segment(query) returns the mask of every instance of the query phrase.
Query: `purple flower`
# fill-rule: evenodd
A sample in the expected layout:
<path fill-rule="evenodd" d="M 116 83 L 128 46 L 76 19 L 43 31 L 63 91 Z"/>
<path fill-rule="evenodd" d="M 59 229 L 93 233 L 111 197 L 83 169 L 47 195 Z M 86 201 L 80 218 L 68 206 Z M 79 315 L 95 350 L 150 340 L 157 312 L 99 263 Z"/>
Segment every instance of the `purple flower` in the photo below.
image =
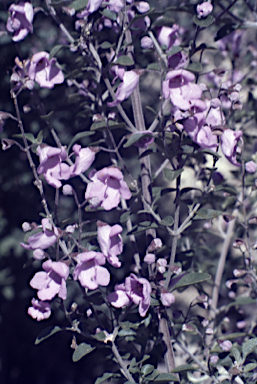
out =
<path fill-rule="evenodd" d="M 9 8 L 10 15 L 9 16 L 6 27 L 8 31 L 14 34 L 12 40 L 16 42 L 23 40 L 27 36 L 29 32 L 33 34 L 33 27 L 32 23 L 34 15 L 33 6 L 28 2 L 21 2 L 17 4 L 12 4 Z"/>
<path fill-rule="evenodd" d="M 30 79 L 27 75 L 27 73 L 28 61 L 22 62 L 17 56 L 15 59 L 15 64 L 16 64 L 13 70 L 13 72 L 10 79 L 12 84 L 12 87 L 13 91 L 19 91 L 21 87 L 28 88 L 26 89 L 32 90 L 34 87 L 34 81 Z"/>
<path fill-rule="evenodd" d="M 206 17 L 212 12 L 213 8 L 212 4 L 206 1 L 202 3 L 197 5 L 197 14 L 199 18 L 204 18 Z"/>
<path fill-rule="evenodd" d="M 42 265 L 45 272 L 41 271 L 36 273 L 30 282 L 31 287 L 38 290 L 37 296 L 41 301 L 52 300 L 57 294 L 61 299 L 65 300 L 67 297 L 66 281 L 68 277 L 69 273 L 69 267 L 65 263 L 60 261 L 58 262 L 54 262 L 51 260 L 46 260 Z"/>
<path fill-rule="evenodd" d="M 238 167 L 240 166 L 236 159 L 236 154 L 237 144 L 241 137 L 243 133 L 239 129 L 238 131 L 234 131 L 230 129 L 226 129 L 223 133 L 220 138 L 221 148 L 223 153 L 228 160 L 234 165 Z"/>
<path fill-rule="evenodd" d="M 144 49 L 149 49 L 153 48 L 153 42 L 151 38 L 147 36 L 144 36 L 141 40 L 141 47 Z"/>
<path fill-rule="evenodd" d="M 47 302 L 39 301 L 34 298 L 33 298 L 31 302 L 32 303 L 32 307 L 29 307 L 27 312 L 30 316 L 38 321 L 44 320 L 50 317 L 51 313 L 51 307 L 49 303 Z"/>
<path fill-rule="evenodd" d="M 222 351 L 226 352 L 230 351 L 231 347 L 232 349 L 232 344 L 230 340 L 226 340 L 222 341 L 223 340 L 218 340 L 219 345 L 222 350 Z"/>
<path fill-rule="evenodd" d="M 124 1 L 122 0 L 109 0 L 108 3 L 108 7 L 112 12 L 119 13 L 124 6 Z"/>
<path fill-rule="evenodd" d="M 218 145 L 217 136 L 213 134 L 211 129 L 208 125 L 204 125 L 198 132 L 195 142 L 202 148 L 205 149 L 209 149 L 215 151 Z"/>
<path fill-rule="evenodd" d="M 92 176 L 90 178 L 92 182 L 88 184 L 85 195 L 85 199 L 89 200 L 92 207 L 97 207 L 101 206 L 108 211 L 118 206 L 120 202 L 121 197 L 126 200 L 131 198 L 131 193 L 126 183 L 123 179 L 123 175 L 121 171 L 117 168 L 113 167 L 107 167 L 97 172 L 92 172 Z"/>
<path fill-rule="evenodd" d="M 95 151 L 94 151 L 89 148 L 81 148 L 81 146 L 77 144 L 75 144 L 72 149 L 76 155 L 76 159 L 74 165 L 70 167 L 70 177 L 73 177 L 81 174 L 88 170 L 89 168 L 92 164 L 95 158 Z"/>
<path fill-rule="evenodd" d="M 93 13 L 100 7 L 103 1 L 104 0 L 89 0 L 87 4 L 86 9 L 80 13 L 78 15 L 79 18 L 84 18 Z"/>
<path fill-rule="evenodd" d="M 123 250 L 123 241 L 121 235 L 123 228 L 117 224 L 111 227 L 111 226 L 105 223 L 99 221 L 97 222 L 98 230 L 97 229 L 98 236 L 98 241 L 102 252 L 107 259 L 110 264 L 117 268 L 121 266 L 121 263 L 118 258 L 117 255 L 121 254 Z"/>
<path fill-rule="evenodd" d="M 42 226 L 42 231 L 41 231 L 30 236 L 27 240 L 28 244 L 22 243 L 19 244 L 24 248 L 28 250 L 34 250 L 34 257 L 39 260 L 44 258 L 44 253 L 43 255 L 42 250 L 47 248 L 51 246 L 57 242 L 59 233 L 57 228 L 52 226 L 52 225 L 49 220 L 50 219 L 45 218 L 41 220 Z M 36 227 L 41 229 L 41 226 Z"/>
<path fill-rule="evenodd" d="M 70 167 L 65 163 L 61 162 L 67 158 L 67 154 L 65 148 L 63 147 L 60 149 L 42 144 L 37 147 L 37 154 L 40 160 L 40 164 L 37 170 L 38 174 L 43 174 L 48 184 L 56 188 L 60 188 L 63 184 L 59 180 L 67 180 L 71 177 L 70 172 L 71 172 Z"/>
<path fill-rule="evenodd" d="M 144 258 L 144 262 L 145 262 L 150 265 L 154 263 L 156 258 L 155 255 L 156 254 L 151 253 L 147 253 Z"/>
<path fill-rule="evenodd" d="M 151 300 L 151 285 L 147 279 L 143 278 L 138 278 L 136 275 L 132 274 L 126 278 L 124 284 L 120 284 L 115 286 L 115 292 L 114 292 L 107 296 L 109 302 L 116 308 L 121 308 L 128 305 L 131 302 L 139 306 L 139 313 L 143 318 L 146 314 L 149 308 Z"/>
<path fill-rule="evenodd" d="M 138 84 L 139 80 L 139 74 L 136 70 L 132 70 L 124 73 L 122 81 L 120 85 L 119 85 L 115 95 L 116 100 L 112 102 L 109 102 L 108 105 L 110 107 L 114 107 L 116 106 L 129 97 L 133 92 Z"/>
<path fill-rule="evenodd" d="M 107 286 L 110 281 L 110 275 L 107 269 L 101 266 L 105 264 L 106 260 L 104 255 L 99 252 L 88 251 L 90 252 L 85 252 L 77 255 L 76 259 L 78 263 L 75 268 L 73 274 L 73 280 L 79 280 L 82 287 L 87 288 L 91 290 L 97 289 L 99 285 L 102 286 Z"/>
<path fill-rule="evenodd" d="M 159 30 L 157 36 L 158 42 L 162 45 L 167 47 L 167 49 L 169 49 L 174 45 L 178 45 L 181 43 L 180 42 L 178 38 L 178 34 L 179 26 L 176 24 L 175 23 L 172 27 L 162 26 Z"/>
<path fill-rule="evenodd" d="M 190 101 L 201 98 L 202 94 L 202 91 L 200 86 L 196 84 L 191 84 L 195 79 L 194 74 L 186 70 L 179 69 L 177 70 L 170 71 L 166 74 L 166 78 L 163 84 L 163 95 L 166 100 L 169 96 L 173 105 L 183 110 L 187 110 L 190 109 L 191 105 Z"/>
<path fill-rule="evenodd" d="M 175 298 L 173 294 L 163 289 L 162 288 L 161 297 L 161 301 L 163 305 L 164 306 L 168 307 L 175 302 Z"/>
<path fill-rule="evenodd" d="M 246 172 L 253 173 L 255 173 L 257 168 L 257 166 L 255 162 L 253 161 L 249 161 L 245 163 L 245 168 Z"/>
<path fill-rule="evenodd" d="M 34 81 L 38 82 L 41 87 L 46 88 L 53 88 L 55 84 L 60 84 L 64 82 L 64 76 L 62 72 L 56 65 L 56 61 L 55 57 L 49 60 L 49 53 L 42 51 L 34 54 L 28 64 L 28 68 L 27 70 L 29 78 Z"/>

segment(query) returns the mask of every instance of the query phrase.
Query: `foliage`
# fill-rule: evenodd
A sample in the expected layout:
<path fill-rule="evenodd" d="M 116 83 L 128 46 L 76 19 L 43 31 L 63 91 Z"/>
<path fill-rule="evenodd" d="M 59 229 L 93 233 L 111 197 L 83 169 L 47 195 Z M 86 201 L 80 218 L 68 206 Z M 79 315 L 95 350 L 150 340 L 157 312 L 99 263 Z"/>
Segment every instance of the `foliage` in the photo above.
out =
<path fill-rule="evenodd" d="M 253 383 L 257 378 L 256 297 L 256 161 L 256 62 L 255 9 L 249 1 L 194 1 L 165 3 L 113 0 L 35 1 L 30 2 L 4 3 L 1 11 L 2 29 L 0 41 L 7 53 L 3 66 L 5 96 L 0 113 L 3 159 L 13 165 L 10 175 L 4 166 L 3 189 L 11 194 L 24 189 L 18 210 L 25 237 L 21 238 L 21 229 L 10 234 L 9 212 L 3 210 L 0 229 L 2 233 L 0 283 L 4 287 L 1 294 L 10 301 L 14 296 L 15 269 L 9 261 L 11 255 L 26 257 L 29 284 L 36 295 L 26 309 L 29 316 L 48 325 L 35 340 L 36 346 L 66 337 L 70 340 L 70 355 L 74 365 L 84 362 L 97 366 L 87 379 L 81 375 L 75 382 L 144 384 L 176 382 L 185 383 Z M 47 353 L 59 361 L 60 357 L 51 349 Z"/>

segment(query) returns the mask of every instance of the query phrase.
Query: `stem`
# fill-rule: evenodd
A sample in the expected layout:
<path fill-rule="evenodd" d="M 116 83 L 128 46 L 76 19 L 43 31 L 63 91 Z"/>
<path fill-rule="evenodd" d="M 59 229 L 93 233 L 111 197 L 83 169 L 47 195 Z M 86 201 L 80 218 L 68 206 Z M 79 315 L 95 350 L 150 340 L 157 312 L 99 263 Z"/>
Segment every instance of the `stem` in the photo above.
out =
<path fill-rule="evenodd" d="M 159 332 L 163 334 L 163 339 L 166 346 L 167 350 L 164 355 L 164 358 L 165 362 L 168 372 L 172 371 L 176 366 L 175 361 L 174 353 L 169 332 L 168 324 L 166 318 L 160 316 L 159 314 Z"/>
<path fill-rule="evenodd" d="M 120 369 L 121 373 L 125 376 L 128 381 L 135 382 L 135 381 L 130 373 L 127 368 L 121 357 L 117 348 L 114 342 L 112 344 L 112 351 L 117 360 L 120 367 Z"/>
<path fill-rule="evenodd" d="M 213 289 L 211 307 L 209 316 L 212 320 L 209 325 L 210 328 L 214 328 L 218 302 L 221 280 L 223 275 L 225 264 L 226 259 L 230 245 L 232 236 L 233 236 L 236 219 L 234 219 L 229 222 L 226 234 L 226 236 L 222 249 L 218 264 L 218 267 L 216 273 L 214 285 Z M 206 344 L 210 344 L 213 338 L 213 335 L 209 335 L 207 338 Z"/>

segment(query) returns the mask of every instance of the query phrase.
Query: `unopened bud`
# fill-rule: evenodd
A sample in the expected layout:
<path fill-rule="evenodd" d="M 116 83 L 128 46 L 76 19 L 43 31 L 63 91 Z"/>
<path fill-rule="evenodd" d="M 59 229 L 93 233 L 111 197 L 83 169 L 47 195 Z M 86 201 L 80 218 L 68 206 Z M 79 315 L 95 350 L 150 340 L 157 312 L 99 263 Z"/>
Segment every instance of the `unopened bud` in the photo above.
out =
<path fill-rule="evenodd" d="M 163 244 L 161 239 L 160 238 L 157 238 L 153 239 L 147 249 L 147 252 L 151 253 L 154 252 L 162 247 Z"/>
<path fill-rule="evenodd" d="M 221 349 L 225 352 L 231 351 L 229 350 L 232 348 L 232 344 L 230 340 L 223 340 L 225 341 L 218 340 L 219 345 Z"/>

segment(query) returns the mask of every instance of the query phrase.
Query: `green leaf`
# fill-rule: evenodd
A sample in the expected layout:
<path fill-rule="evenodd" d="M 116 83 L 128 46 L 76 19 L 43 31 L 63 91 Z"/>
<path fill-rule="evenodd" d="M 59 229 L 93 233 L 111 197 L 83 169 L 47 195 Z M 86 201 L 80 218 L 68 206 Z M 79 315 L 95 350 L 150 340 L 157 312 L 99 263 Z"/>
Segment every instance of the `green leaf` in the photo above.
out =
<path fill-rule="evenodd" d="M 238 332 L 237 333 L 233 333 L 222 336 L 219 337 L 219 340 L 232 340 L 242 337 L 246 336 L 246 333 Z"/>
<path fill-rule="evenodd" d="M 127 233 L 127 235 L 141 233 L 139 232 L 146 231 L 147 229 L 151 229 L 154 228 L 154 229 L 158 228 L 158 227 L 157 223 L 148 221 L 144 221 L 146 222 L 141 222 L 140 224 L 133 227 L 132 230 Z"/>
<path fill-rule="evenodd" d="M 228 304 L 227 309 L 234 306 L 241 305 L 245 305 L 254 304 L 256 303 L 256 299 L 255 298 L 247 297 L 238 297 L 236 300 Z"/>
<path fill-rule="evenodd" d="M 152 138 L 153 136 L 153 134 L 151 133 L 143 133 L 137 132 L 133 134 L 132 134 L 127 141 L 123 146 L 125 148 L 127 148 L 146 138 Z"/>
<path fill-rule="evenodd" d="M 218 154 L 218 153 L 211 150 L 207 148 L 199 150 L 200 153 L 209 154 L 218 159 L 222 157 L 222 156 Z"/>
<path fill-rule="evenodd" d="M 202 71 L 203 69 L 201 63 L 193 62 L 195 63 L 192 63 L 187 66 L 187 70 L 190 71 L 198 73 Z"/>
<path fill-rule="evenodd" d="M 169 215 L 170 216 L 167 216 L 161 220 L 160 224 L 164 225 L 165 226 L 172 226 L 174 222 L 174 221 L 173 217 Z"/>
<path fill-rule="evenodd" d="M 233 346 L 230 351 L 230 352 L 233 356 L 239 365 L 241 362 L 241 354 L 237 347 L 235 346 Z"/>
<path fill-rule="evenodd" d="M 129 66 L 133 66 L 135 64 L 133 59 L 129 56 L 125 55 L 122 55 L 117 58 L 113 64 L 114 65 Z"/>
<path fill-rule="evenodd" d="M 133 381 L 134 382 L 130 381 L 127 381 L 123 384 L 138 384 L 136 383 Z"/>
<path fill-rule="evenodd" d="M 171 371 L 171 373 L 178 373 L 186 371 L 193 371 L 198 370 L 191 365 L 184 364 L 179 366 L 178 366 Z"/>
<path fill-rule="evenodd" d="M 160 383 L 163 382 L 172 381 L 176 381 L 176 382 L 180 381 L 176 376 L 170 373 L 160 373 L 154 380 L 154 382 Z"/>
<path fill-rule="evenodd" d="M 154 366 L 150 364 L 147 364 L 143 366 L 141 370 L 142 375 L 146 376 L 147 375 L 151 374 L 154 370 Z"/>
<path fill-rule="evenodd" d="M 105 8 L 102 12 L 99 12 L 103 15 L 107 18 L 108 18 L 113 21 L 116 21 L 117 17 L 117 14 L 116 13 L 109 10 L 110 9 Z"/>
<path fill-rule="evenodd" d="M 101 120 L 103 121 L 95 122 L 94 122 L 90 128 L 91 131 L 98 130 L 108 129 L 107 128 L 107 124 L 105 120 Z M 118 129 L 122 128 L 125 129 L 126 127 L 125 123 L 118 123 L 114 121 L 110 120 L 109 119 L 108 125 L 110 129 Z"/>
<path fill-rule="evenodd" d="M 224 213 L 225 212 L 216 210 L 210 209 L 202 208 L 198 210 L 196 214 L 193 218 L 195 220 L 210 220 L 219 216 L 224 215 Z"/>
<path fill-rule="evenodd" d="M 45 115 L 41 115 L 40 118 L 43 120 L 50 121 L 54 114 L 54 111 L 50 111 L 49 113 Z"/>
<path fill-rule="evenodd" d="M 105 373 L 100 377 L 98 378 L 97 379 L 94 384 L 99 384 L 110 378 L 115 374 L 107 372 Z"/>
<path fill-rule="evenodd" d="M 36 140 L 33 134 L 31 133 L 25 133 L 25 136 L 27 140 L 34 144 L 36 143 Z M 22 134 L 15 134 L 11 137 L 16 138 L 23 138 Z"/>
<path fill-rule="evenodd" d="M 122 223 L 126 222 L 129 218 L 131 213 L 129 212 L 124 212 L 120 217 L 120 223 Z"/>
<path fill-rule="evenodd" d="M 43 341 L 44 340 L 48 338 L 58 332 L 62 331 L 62 328 L 58 327 L 60 326 L 56 326 L 54 327 L 48 327 L 41 332 L 38 336 L 35 341 L 35 345 L 37 345 Z"/>
<path fill-rule="evenodd" d="M 62 45 L 57 45 L 53 47 L 50 52 L 49 56 L 49 60 L 50 60 L 54 57 L 55 57 L 58 52 L 65 46 Z"/>
<path fill-rule="evenodd" d="M 215 20 L 215 18 L 211 15 L 206 16 L 208 17 L 201 19 L 197 19 L 199 18 L 195 15 L 194 14 L 193 21 L 197 26 L 198 26 L 202 28 L 205 28 L 211 25 Z"/>
<path fill-rule="evenodd" d="M 166 52 L 167 56 L 172 56 L 180 52 L 181 52 L 182 48 L 181 46 L 177 45 L 175 46 L 173 46 L 170 50 Z"/>
<path fill-rule="evenodd" d="M 253 370 L 257 367 L 257 363 L 249 363 L 250 364 L 246 364 L 244 367 L 244 373 L 245 373 L 249 372 Z"/>
<path fill-rule="evenodd" d="M 121 337 L 132 336 L 136 335 L 136 332 L 131 329 L 123 329 L 119 331 L 118 334 Z"/>
<path fill-rule="evenodd" d="M 40 130 L 37 136 L 36 141 L 39 145 L 40 144 L 43 142 L 43 130 Z"/>
<path fill-rule="evenodd" d="M 69 8 L 73 8 L 76 11 L 80 10 L 86 7 L 88 2 L 88 0 L 76 0 L 72 2 L 69 6 Z"/>
<path fill-rule="evenodd" d="M 96 132 L 88 131 L 83 131 L 85 132 L 80 132 L 75 135 L 71 141 L 68 147 L 67 152 L 69 152 L 71 147 L 72 147 L 74 143 L 75 143 L 81 139 L 85 137 L 94 135 L 95 133 Z"/>
<path fill-rule="evenodd" d="M 183 168 L 179 169 L 175 171 L 171 170 L 167 168 L 164 168 L 163 172 L 164 176 L 165 177 L 167 181 L 171 182 L 178 178 L 184 170 Z"/>
<path fill-rule="evenodd" d="M 152 373 L 146 377 L 147 382 L 151 381 L 155 381 L 153 380 L 161 373 L 156 369 L 154 369 Z"/>
<path fill-rule="evenodd" d="M 109 49 L 114 45 L 107 41 L 103 41 L 105 42 L 101 43 L 101 45 L 100 45 L 102 49 Z"/>
<path fill-rule="evenodd" d="M 105 332 L 101 331 L 99 332 L 94 335 L 92 335 L 93 338 L 99 341 L 104 341 L 106 339 L 106 335 Z"/>
<path fill-rule="evenodd" d="M 211 275 L 210 275 L 206 273 L 202 273 L 196 272 L 198 273 L 189 273 L 183 276 L 173 288 L 172 286 L 172 291 L 179 288 L 195 284 L 208 280 L 211 278 Z"/>
<path fill-rule="evenodd" d="M 89 344 L 87 344 L 83 342 L 84 343 L 79 344 L 75 350 L 72 357 L 73 362 L 77 362 L 78 361 L 84 356 L 92 352 L 95 348 L 96 347 L 93 347 Z"/>
<path fill-rule="evenodd" d="M 160 65 L 157 63 L 150 63 L 147 67 L 148 70 L 158 71 L 159 73 L 160 69 Z"/>
<path fill-rule="evenodd" d="M 237 196 L 237 192 L 235 188 L 233 187 L 228 187 L 220 185 L 219 185 L 215 187 L 214 192 L 223 191 L 221 192 L 226 192 L 234 196 Z"/>
<path fill-rule="evenodd" d="M 252 338 L 243 343 L 242 348 L 243 357 L 243 361 L 245 361 L 246 357 L 251 353 L 255 351 L 257 347 L 257 338 Z"/>
<path fill-rule="evenodd" d="M 214 41 L 217 41 L 228 35 L 236 30 L 239 26 L 238 24 L 231 23 L 227 23 L 219 29 L 214 39 Z"/>

